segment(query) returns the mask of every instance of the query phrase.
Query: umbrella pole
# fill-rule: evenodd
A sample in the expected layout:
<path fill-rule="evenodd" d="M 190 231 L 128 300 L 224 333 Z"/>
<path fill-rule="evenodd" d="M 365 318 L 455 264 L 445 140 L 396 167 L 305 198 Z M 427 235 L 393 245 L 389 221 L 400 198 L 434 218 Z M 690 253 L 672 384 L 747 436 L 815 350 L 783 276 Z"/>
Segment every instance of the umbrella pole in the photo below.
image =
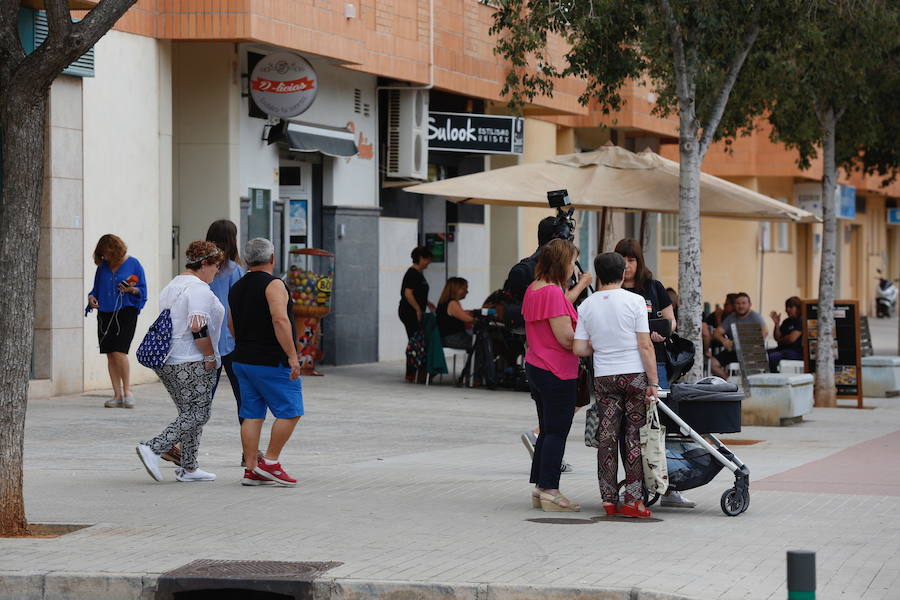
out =
<path fill-rule="evenodd" d="M 608 207 L 603 206 L 599 217 L 598 246 L 597 253 L 600 254 L 604 252 L 605 248 L 605 239 L 608 211 Z"/>
<path fill-rule="evenodd" d="M 646 231 L 647 211 L 643 209 L 640 213 L 640 234 L 639 241 L 640 239 L 641 248 L 647 248 L 645 235 Z"/>

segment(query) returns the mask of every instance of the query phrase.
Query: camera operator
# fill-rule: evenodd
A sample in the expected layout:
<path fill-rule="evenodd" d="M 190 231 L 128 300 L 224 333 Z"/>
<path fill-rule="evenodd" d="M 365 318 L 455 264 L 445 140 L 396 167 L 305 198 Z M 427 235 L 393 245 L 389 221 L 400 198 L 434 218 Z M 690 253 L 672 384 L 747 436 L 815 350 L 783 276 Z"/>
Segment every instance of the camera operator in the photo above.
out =
<path fill-rule="evenodd" d="M 554 238 L 561 237 L 559 233 L 566 233 L 570 231 L 567 227 L 565 232 L 560 232 L 559 216 L 551 216 L 541 220 L 538 226 L 538 240 L 539 246 L 533 254 L 521 260 L 511 268 L 504 284 L 503 289 L 512 295 L 518 302 L 522 301 L 526 289 L 534 280 L 534 273 L 540 252 L 544 245 Z M 592 281 L 591 273 L 581 273 L 577 281 L 565 294 L 570 303 L 575 301 Z M 562 239 L 571 239 L 570 232 Z"/>

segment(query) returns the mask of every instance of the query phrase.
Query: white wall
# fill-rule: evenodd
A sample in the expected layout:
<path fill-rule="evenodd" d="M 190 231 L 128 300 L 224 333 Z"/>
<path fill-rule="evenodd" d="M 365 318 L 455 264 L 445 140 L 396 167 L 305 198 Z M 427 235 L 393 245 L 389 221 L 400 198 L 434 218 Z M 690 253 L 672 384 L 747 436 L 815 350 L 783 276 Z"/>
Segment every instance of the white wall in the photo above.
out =
<path fill-rule="evenodd" d="M 450 275 L 468 279 L 469 291 L 467 298 L 462 302 L 463 308 L 467 310 L 480 307 L 485 299 L 492 290 L 489 280 L 490 262 L 488 254 L 489 250 L 489 242 L 487 238 L 488 226 L 480 224 L 460 223 L 455 225 L 455 241 L 448 244 L 448 254 Z M 436 304 L 442 289 L 435 289 L 432 295 L 433 300 Z"/>
<path fill-rule="evenodd" d="M 410 253 L 416 244 L 418 224 L 416 219 L 409 219 L 381 217 L 379 221 L 379 341 L 378 354 L 379 360 L 400 360 L 404 358 L 407 339 L 405 329 L 398 316 L 398 307 L 403 276 L 411 264 Z M 436 300 L 439 289 L 430 295 Z"/>
<path fill-rule="evenodd" d="M 132 382 L 148 382 L 156 379 L 154 373 L 136 364 L 133 352 L 147 328 L 157 315 L 158 290 L 169 281 L 169 267 L 161 262 L 168 239 L 160 240 L 171 226 L 164 222 L 167 213 L 159 206 L 171 194 L 166 183 L 168 167 L 160 164 L 167 155 L 170 138 L 167 132 L 171 101 L 166 81 L 169 67 L 167 43 L 150 38 L 113 31 L 102 38 L 96 46 L 96 77 L 83 80 L 84 193 L 84 294 L 92 287 L 94 270 L 92 252 L 99 237 L 106 233 L 114 233 L 125 239 L 130 253 L 142 262 L 148 281 L 149 301 L 140 316 L 132 349 Z M 85 320 L 84 351 L 84 389 L 110 388 L 105 358 L 99 354 L 96 333 L 96 311 Z"/>

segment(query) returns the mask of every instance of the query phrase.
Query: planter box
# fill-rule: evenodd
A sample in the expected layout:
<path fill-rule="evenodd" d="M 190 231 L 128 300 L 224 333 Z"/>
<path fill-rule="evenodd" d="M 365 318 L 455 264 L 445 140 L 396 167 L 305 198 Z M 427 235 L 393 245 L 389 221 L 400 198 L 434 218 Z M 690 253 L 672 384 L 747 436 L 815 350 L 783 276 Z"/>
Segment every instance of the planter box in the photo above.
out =
<path fill-rule="evenodd" d="M 862 372 L 862 383 L 864 396 L 873 397 L 884 397 L 900 395 L 900 356 L 869 356 L 861 358 Z"/>
<path fill-rule="evenodd" d="M 803 416 L 813 409 L 813 388 L 814 378 L 812 374 L 787 374 L 768 373 L 749 376 L 750 394 L 743 402 L 742 413 L 743 425 L 777 426 L 795 423 L 801 421 Z"/>

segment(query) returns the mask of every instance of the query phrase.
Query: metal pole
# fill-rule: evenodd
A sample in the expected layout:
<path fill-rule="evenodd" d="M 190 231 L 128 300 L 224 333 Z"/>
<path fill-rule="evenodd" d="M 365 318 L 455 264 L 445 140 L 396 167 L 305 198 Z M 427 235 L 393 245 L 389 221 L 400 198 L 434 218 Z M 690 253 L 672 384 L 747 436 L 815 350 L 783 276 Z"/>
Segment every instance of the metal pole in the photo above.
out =
<path fill-rule="evenodd" d="M 600 214 L 600 224 L 598 234 L 598 246 L 597 253 L 600 254 L 605 251 L 605 240 L 607 221 L 608 211 L 608 207 L 604 206 Z"/>
<path fill-rule="evenodd" d="M 645 235 L 646 235 L 646 231 L 647 211 L 643 209 L 640 213 L 640 232 L 639 237 L 641 249 L 646 249 L 647 245 Z"/>
<path fill-rule="evenodd" d="M 787 551 L 787 578 L 788 600 L 815 600 L 816 581 L 815 564 L 815 553 L 810 551 Z"/>

